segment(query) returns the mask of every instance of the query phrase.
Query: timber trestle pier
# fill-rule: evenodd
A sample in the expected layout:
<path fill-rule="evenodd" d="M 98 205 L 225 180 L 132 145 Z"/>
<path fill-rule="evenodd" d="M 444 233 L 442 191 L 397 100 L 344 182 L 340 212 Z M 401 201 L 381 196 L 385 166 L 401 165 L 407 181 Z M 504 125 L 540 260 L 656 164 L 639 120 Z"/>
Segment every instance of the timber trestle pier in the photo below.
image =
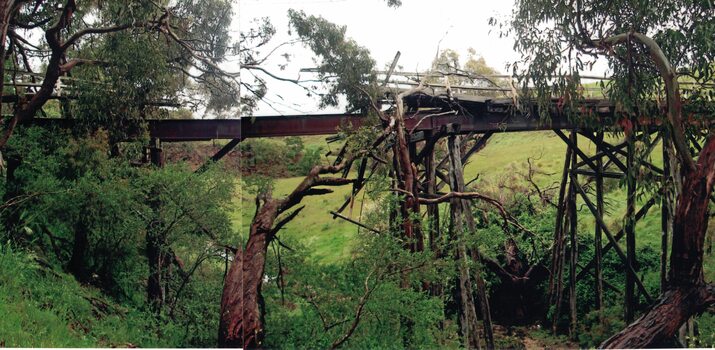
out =
<path fill-rule="evenodd" d="M 450 97 L 421 94 L 406 97 L 405 127 L 408 132 L 410 158 L 420 174 L 418 187 L 426 196 L 440 194 L 440 188 L 448 184 L 447 159 L 435 159 L 435 145 L 442 139 L 450 138 L 450 144 L 463 142 L 457 149 L 462 164 L 484 147 L 495 133 L 506 132 L 552 131 L 567 145 L 559 189 L 552 255 L 547 267 L 552 272 L 549 284 L 550 302 L 555 308 L 554 319 L 558 318 L 562 304 L 569 305 L 570 328 L 572 332 L 577 322 L 576 305 L 576 282 L 587 275 L 595 276 L 596 308 L 603 307 L 604 288 L 609 288 L 624 296 L 624 319 L 632 322 L 640 297 L 650 304 L 655 298 L 653 290 L 648 290 L 639 276 L 636 252 L 636 225 L 656 204 L 660 204 L 661 228 L 661 289 L 666 285 L 668 237 L 672 234 L 675 196 L 672 170 L 668 162 L 672 155 L 667 130 L 653 119 L 622 122 L 610 102 L 602 100 L 587 100 L 569 117 L 554 99 L 549 118 L 541 118 L 535 107 L 525 112 L 517 110 L 513 100 L 474 96 Z M 224 139 L 231 140 L 212 157 L 210 161 L 218 161 L 242 141 L 250 138 L 317 135 L 332 135 L 342 128 L 356 129 L 367 124 L 367 117 L 353 114 L 324 114 L 320 115 L 297 115 L 211 120 L 148 120 L 148 126 L 151 143 L 148 148 L 152 164 L 163 165 L 162 143 Z M 624 228 L 614 233 L 604 219 L 604 179 L 622 179 L 626 182 L 627 202 Z M 578 216 L 577 203 L 583 204 L 589 217 L 595 220 L 594 257 L 588 261 L 578 258 L 578 237 Z M 603 279 L 601 270 L 603 255 L 613 249 L 619 258 L 626 276 L 625 291 Z M 639 204 L 636 200 L 637 178 L 645 173 L 656 182 L 658 190 L 653 197 Z M 368 165 L 368 158 L 357 163 L 357 178 L 353 185 L 353 197 L 359 192 L 378 164 Z M 646 154 L 662 151 L 663 167 L 644 160 L 636 160 L 636 147 L 638 143 L 646 146 Z M 615 144 L 606 141 L 604 132 L 624 133 L 625 141 Z M 358 225 L 362 224 L 341 214 L 349 203 L 348 199 L 341 207 L 331 212 L 334 216 Z M 596 145 L 595 154 L 589 156 L 578 141 L 587 141 Z M 34 122 L 41 124 L 61 123 L 61 120 L 41 119 Z M 700 147 L 697 141 L 691 140 L 693 149 Z M 645 155 L 641 146 L 638 155 Z M 349 174 L 350 166 L 343 175 Z"/>

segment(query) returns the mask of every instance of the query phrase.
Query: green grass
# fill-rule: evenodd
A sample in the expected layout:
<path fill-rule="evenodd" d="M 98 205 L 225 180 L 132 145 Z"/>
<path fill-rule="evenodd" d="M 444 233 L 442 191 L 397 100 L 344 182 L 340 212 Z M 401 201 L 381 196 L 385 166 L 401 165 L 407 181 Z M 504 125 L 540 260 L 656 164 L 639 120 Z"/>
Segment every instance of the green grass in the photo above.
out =
<path fill-rule="evenodd" d="M 316 261 L 322 263 L 334 263 L 349 256 L 357 230 L 356 226 L 340 219 L 333 219 L 330 210 L 337 210 L 350 195 L 352 186 L 342 186 L 333 188 L 334 193 L 304 199 L 302 203 L 305 207 L 296 219 L 286 225 L 278 234 L 281 237 L 299 241 L 309 249 L 312 253 L 311 257 Z M 253 195 L 247 194 L 241 197 L 240 210 L 242 215 L 234 215 L 234 226 L 240 228 L 241 235 L 246 235 L 255 210 L 255 204 Z M 292 177 L 294 178 L 280 179 L 276 180 L 273 196 L 277 198 L 287 195 L 291 191 L 302 181 L 303 177 Z M 353 205 L 352 218 L 359 218 L 361 197 L 357 197 Z M 345 212 L 345 216 L 350 216 L 350 208 L 348 207 Z"/>
<path fill-rule="evenodd" d="M 305 198 L 301 204 L 305 207 L 296 219 L 289 223 L 278 233 L 279 237 L 297 241 L 304 245 L 312 252 L 311 259 L 316 262 L 326 264 L 334 263 L 349 258 L 357 232 L 357 226 L 338 218 L 334 219 L 329 212 L 338 209 L 350 195 L 352 188 L 351 185 L 330 188 L 335 192 L 329 194 Z M 237 211 L 232 216 L 234 227 L 242 236 L 246 236 L 255 211 L 255 195 L 242 190 L 239 182 L 239 191 L 236 200 Z M 287 195 L 302 181 L 303 177 L 275 179 L 273 197 L 277 198 Z M 329 145 L 325 142 L 325 136 L 309 136 L 302 138 L 306 147 L 322 147 L 324 155 L 331 148 L 335 154 L 341 146 L 336 143 Z M 359 219 L 362 200 L 362 193 L 354 199 L 352 207 L 348 206 L 342 214 L 355 219 Z M 334 161 L 334 156 L 322 157 L 325 163 Z"/>
<path fill-rule="evenodd" d="M 27 251 L 14 250 L 7 245 L 0 245 L 0 347 L 124 347 L 131 345 L 146 347 L 171 347 L 180 345 L 180 338 L 174 337 L 180 330 L 167 328 L 163 330 L 165 339 L 173 339 L 177 341 L 161 341 L 148 328 L 152 327 L 152 316 L 143 312 L 119 306 L 105 297 L 97 290 L 81 285 L 71 276 L 44 264 L 34 254 Z"/>

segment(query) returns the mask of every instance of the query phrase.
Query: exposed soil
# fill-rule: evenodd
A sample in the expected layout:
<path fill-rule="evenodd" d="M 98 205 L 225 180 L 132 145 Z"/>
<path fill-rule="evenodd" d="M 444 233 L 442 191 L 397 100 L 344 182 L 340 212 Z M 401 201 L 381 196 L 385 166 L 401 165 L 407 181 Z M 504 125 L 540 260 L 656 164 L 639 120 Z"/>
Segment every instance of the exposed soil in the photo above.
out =
<path fill-rule="evenodd" d="M 193 170 L 197 169 L 207 161 L 224 146 L 205 143 L 166 143 L 162 145 L 166 163 L 171 163 L 186 162 Z M 232 170 L 239 171 L 242 157 L 240 150 L 236 147 L 222 158 L 221 162 L 225 164 L 227 169 Z"/>
<path fill-rule="evenodd" d="M 220 160 L 228 171 L 234 174 L 248 175 L 257 174 L 268 176 L 275 178 L 283 178 L 296 176 L 289 171 L 287 162 L 282 161 L 270 162 L 265 164 L 257 165 L 253 158 L 253 154 L 250 152 L 241 151 L 239 146 L 237 146 Z M 200 143 L 166 143 L 162 145 L 166 164 L 186 162 L 192 170 L 198 169 L 224 146 L 220 144 Z M 300 158 L 295 158 L 292 162 L 297 162 Z"/>

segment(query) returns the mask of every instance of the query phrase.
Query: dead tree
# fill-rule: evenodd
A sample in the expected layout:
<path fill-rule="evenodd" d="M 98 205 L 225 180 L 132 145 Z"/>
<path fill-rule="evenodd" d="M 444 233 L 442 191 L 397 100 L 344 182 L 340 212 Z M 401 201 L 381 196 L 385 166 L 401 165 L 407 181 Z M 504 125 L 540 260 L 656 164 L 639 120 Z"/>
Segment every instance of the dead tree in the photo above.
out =
<path fill-rule="evenodd" d="M 396 179 L 396 183 L 399 190 L 410 195 L 404 197 L 400 204 L 400 210 L 402 214 L 402 221 L 403 237 L 406 241 L 411 252 L 424 251 L 424 242 L 419 221 L 415 222 L 416 218 L 420 218 L 418 179 L 416 167 L 412 160 L 409 149 L 404 120 L 404 110 L 403 99 L 404 97 L 421 91 L 425 86 L 421 83 L 417 88 L 401 93 L 396 96 L 396 111 L 394 115 L 395 129 L 394 127 L 395 140 L 393 151 Z"/>
<path fill-rule="evenodd" d="M 457 242 L 455 253 L 458 269 L 458 283 L 457 287 L 460 309 L 459 316 L 461 333 L 464 340 L 464 345 L 469 348 L 481 348 L 477 323 L 477 317 L 474 299 L 474 294 L 471 275 L 469 269 L 469 259 L 465 241 L 466 237 L 464 223 L 467 217 L 472 215 L 467 201 L 453 197 L 450 201 L 450 206 L 451 240 Z M 451 189 L 456 192 L 464 192 L 464 182 L 461 163 L 461 155 L 458 138 L 453 134 L 448 137 L 449 161 L 449 184 Z M 481 279 L 480 271 L 477 267 L 474 278 Z M 488 312 L 488 306 L 486 311 L 482 302 L 482 312 Z"/>

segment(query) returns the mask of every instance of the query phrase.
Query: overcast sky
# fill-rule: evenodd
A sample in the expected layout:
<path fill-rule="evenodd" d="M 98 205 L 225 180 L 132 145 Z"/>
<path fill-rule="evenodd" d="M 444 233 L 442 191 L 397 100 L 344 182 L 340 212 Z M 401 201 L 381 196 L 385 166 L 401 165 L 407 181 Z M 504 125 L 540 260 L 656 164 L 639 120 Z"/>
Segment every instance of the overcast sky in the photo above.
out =
<path fill-rule="evenodd" d="M 290 8 L 303 10 L 308 14 L 321 16 L 334 23 L 347 26 L 347 35 L 370 50 L 379 67 L 384 67 L 392 61 L 397 51 L 401 52 L 399 63 L 406 71 L 428 70 L 438 49 L 450 48 L 459 52 L 462 57 L 466 57 L 468 48 L 473 47 L 490 65 L 505 73 L 505 65 L 517 58 L 511 39 L 505 38 L 500 39 L 497 30 L 488 25 L 489 17 L 505 18 L 510 15 L 513 5 L 513 0 L 473 1 L 459 0 L 403 0 L 403 5 L 397 9 L 387 7 L 384 0 L 239 0 L 237 11 L 239 16 L 238 25 L 244 31 L 249 29 L 254 19 L 268 16 L 277 30 L 274 40 L 274 45 L 289 39 L 287 12 Z M 320 113 L 313 99 L 307 98 L 304 92 L 288 83 L 269 82 L 268 98 L 272 106 L 262 103 L 256 115 Z M 292 46 L 288 51 L 294 56 L 288 70 L 279 73 L 290 78 L 298 78 L 298 69 L 313 67 L 311 51 Z M 276 65 L 283 60 L 274 60 L 266 67 L 277 71 Z"/>

